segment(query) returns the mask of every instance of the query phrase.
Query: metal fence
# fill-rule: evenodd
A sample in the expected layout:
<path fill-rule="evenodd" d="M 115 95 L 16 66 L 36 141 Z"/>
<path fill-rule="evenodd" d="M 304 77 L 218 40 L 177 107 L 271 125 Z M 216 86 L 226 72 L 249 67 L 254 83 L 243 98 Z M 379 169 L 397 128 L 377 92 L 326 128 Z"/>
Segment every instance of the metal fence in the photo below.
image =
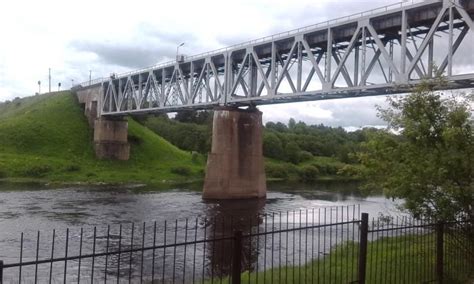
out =
<path fill-rule="evenodd" d="M 226 216 L 214 219 L 200 218 L 162 223 L 122 224 L 86 229 L 67 229 L 63 232 L 21 234 L 20 240 L 8 248 L 0 248 L 0 276 L 4 283 L 109 283 L 271 283 L 405 283 L 436 282 L 469 279 L 472 268 L 474 248 L 470 222 L 435 223 L 403 217 L 398 218 L 377 217 L 370 221 L 367 213 L 360 214 L 359 206 L 346 206 L 239 217 Z"/>

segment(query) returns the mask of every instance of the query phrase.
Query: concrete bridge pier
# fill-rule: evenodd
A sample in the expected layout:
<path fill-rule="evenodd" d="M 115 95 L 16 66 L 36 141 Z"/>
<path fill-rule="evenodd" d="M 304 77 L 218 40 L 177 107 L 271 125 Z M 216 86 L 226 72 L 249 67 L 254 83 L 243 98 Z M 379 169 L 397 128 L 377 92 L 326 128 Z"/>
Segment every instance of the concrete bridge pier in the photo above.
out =
<path fill-rule="evenodd" d="M 128 160 L 130 155 L 130 145 L 128 142 L 128 121 L 122 117 L 105 117 L 99 115 L 98 103 L 100 100 L 103 92 L 102 85 L 96 86 L 76 91 L 78 102 L 84 107 L 84 113 L 88 120 L 89 124 L 94 130 L 94 145 L 96 157 L 100 159 L 124 160 Z"/>
<path fill-rule="evenodd" d="M 130 155 L 130 145 L 128 142 L 128 121 L 123 118 L 109 118 L 101 117 L 96 119 L 94 125 L 94 146 L 97 159 L 103 159 L 128 160 Z"/>
<path fill-rule="evenodd" d="M 262 198 L 266 196 L 266 178 L 264 168 L 264 163 L 262 145 L 262 114 L 257 108 L 242 109 L 227 107 L 215 109 L 213 121 L 212 147 L 208 157 L 206 174 L 203 191 L 203 199 L 237 199 Z"/>

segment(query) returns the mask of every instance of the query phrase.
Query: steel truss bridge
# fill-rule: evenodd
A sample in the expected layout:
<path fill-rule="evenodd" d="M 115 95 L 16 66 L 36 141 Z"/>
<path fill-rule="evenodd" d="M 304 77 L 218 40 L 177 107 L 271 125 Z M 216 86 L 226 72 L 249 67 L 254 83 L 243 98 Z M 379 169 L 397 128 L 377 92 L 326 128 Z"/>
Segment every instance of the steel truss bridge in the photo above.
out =
<path fill-rule="evenodd" d="M 88 82 L 82 85 L 82 89 L 100 88 L 99 111 L 101 115 L 123 115 L 135 113 L 168 112 L 186 109 L 207 109 L 219 106 L 231 106 L 256 105 L 404 93 L 425 79 L 435 78 L 439 73 L 444 75 L 448 83 L 444 89 L 474 88 L 474 0 L 428 0 L 416 2 L 401 3 L 271 36 L 222 49 L 147 68 Z"/>

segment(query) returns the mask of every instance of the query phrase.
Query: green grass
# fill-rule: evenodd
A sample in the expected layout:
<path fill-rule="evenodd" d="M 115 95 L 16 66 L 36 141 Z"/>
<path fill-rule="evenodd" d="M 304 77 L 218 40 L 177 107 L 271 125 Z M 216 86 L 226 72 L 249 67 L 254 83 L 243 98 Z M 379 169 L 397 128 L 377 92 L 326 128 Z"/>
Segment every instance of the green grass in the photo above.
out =
<path fill-rule="evenodd" d="M 89 126 L 81 108 L 72 93 L 68 92 L 55 93 L 15 100 L 12 102 L 0 104 L 0 178 L 16 181 L 21 180 L 36 180 L 52 182 L 74 182 L 137 183 L 156 184 L 166 182 L 201 179 L 204 165 L 204 158 L 201 156 L 193 161 L 191 153 L 180 150 L 142 125 L 129 118 L 129 136 L 131 143 L 131 157 L 129 161 L 118 161 L 96 160 L 92 141 L 93 133 Z"/>
<path fill-rule="evenodd" d="M 368 244 L 366 283 L 436 283 L 435 264 L 436 256 L 434 246 L 434 234 L 408 235 L 398 237 L 382 238 Z M 357 283 L 358 275 L 357 261 L 358 257 L 358 243 L 349 242 L 335 247 L 325 257 L 312 261 L 305 265 L 285 266 L 257 273 L 248 271 L 241 274 L 242 283 Z M 446 250 L 453 253 L 445 255 L 445 283 L 468 283 L 472 278 L 474 269 L 473 256 L 460 254 L 458 249 L 454 250 L 451 245 L 452 238 L 446 235 Z M 278 253 L 275 253 L 275 261 L 278 262 Z M 228 283 L 229 278 L 225 278 L 222 283 Z M 303 251 L 302 256 L 303 262 L 305 256 Z M 214 279 L 213 283 L 221 283 Z M 298 262 L 298 256 L 295 261 Z"/>

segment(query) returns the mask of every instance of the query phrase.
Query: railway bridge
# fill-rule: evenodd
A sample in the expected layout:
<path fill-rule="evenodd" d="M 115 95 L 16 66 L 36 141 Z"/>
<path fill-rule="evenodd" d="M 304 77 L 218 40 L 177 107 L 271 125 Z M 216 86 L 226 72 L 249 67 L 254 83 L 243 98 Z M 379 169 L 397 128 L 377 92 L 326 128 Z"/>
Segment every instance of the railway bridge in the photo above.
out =
<path fill-rule="evenodd" d="M 421 82 L 443 75 L 448 82 L 441 89 L 474 88 L 474 0 L 416 0 L 395 4 L 305 27 L 193 56 L 177 56 L 176 60 L 122 74 L 116 74 L 84 83 L 75 87 L 80 101 L 85 104 L 85 111 L 94 130 L 96 153 L 99 158 L 129 159 L 129 145 L 127 141 L 127 123 L 124 117 L 131 114 L 140 114 L 210 109 L 215 110 L 213 125 L 212 150 L 208 157 L 203 197 L 222 199 L 265 197 L 266 191 L 261 130 L 262 126 L 261 113 L 256 107 L 260 105 L 406 93 Z"/>

